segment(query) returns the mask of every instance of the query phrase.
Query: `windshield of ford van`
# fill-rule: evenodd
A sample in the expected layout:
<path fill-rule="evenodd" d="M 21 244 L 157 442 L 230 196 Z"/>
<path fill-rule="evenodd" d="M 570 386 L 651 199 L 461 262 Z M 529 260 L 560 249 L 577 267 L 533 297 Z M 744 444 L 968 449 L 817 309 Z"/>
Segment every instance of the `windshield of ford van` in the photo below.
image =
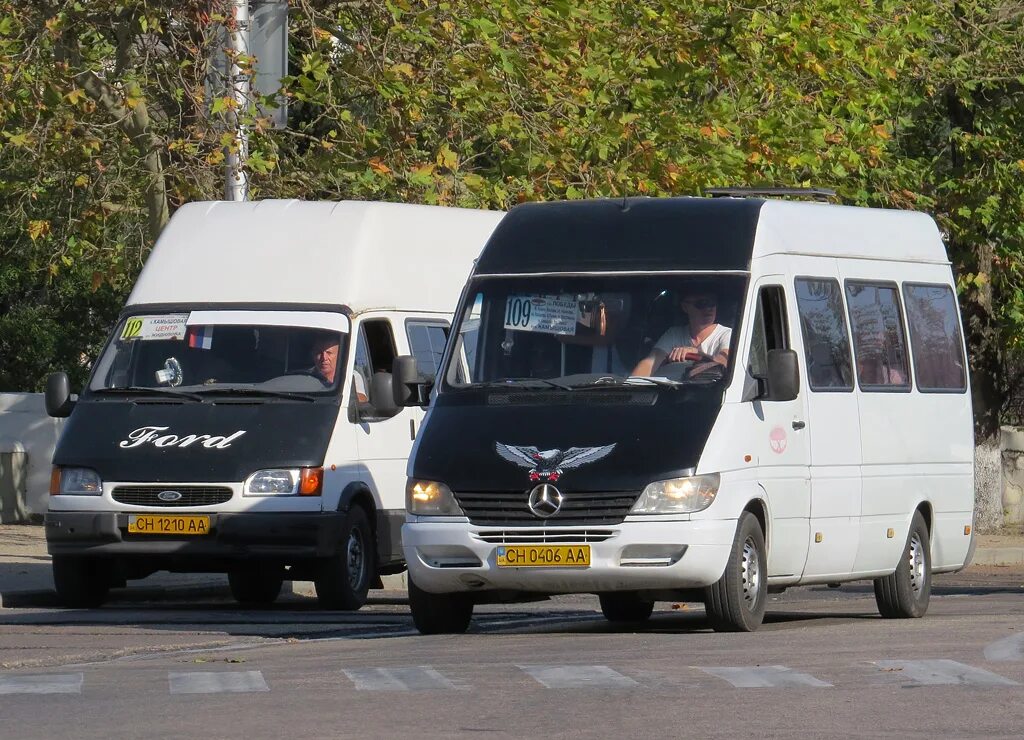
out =
<path fill-rule="evenodd" d="M 306 400 L 333 393 L 341 381 L 347 344 L 348 319 L 340 314 L 292 311 L 182 311 L 174 312 L 143 312 L 122 317 L 96 366 L 88 390 L 97 393 L 142 393 L 200 399 L 207 395 L 230 394 L 258 397 Z"/>
<path fill-rule="evenodd" d="M 458 390 L 476 387 L 515 387 L 519 389 L 584 389 L 590 387 L 639 386 L 721 388 L 730 375 L 734 352 L 734 333 L 741 311 L 747 277 L 739 275 L 652 275 L 636 276 L 556 276 L 541 278 L 479 278 L 470 289 L 469 299 L 456 328 L 456 342 L 445 376 L 445 388 Z"/>

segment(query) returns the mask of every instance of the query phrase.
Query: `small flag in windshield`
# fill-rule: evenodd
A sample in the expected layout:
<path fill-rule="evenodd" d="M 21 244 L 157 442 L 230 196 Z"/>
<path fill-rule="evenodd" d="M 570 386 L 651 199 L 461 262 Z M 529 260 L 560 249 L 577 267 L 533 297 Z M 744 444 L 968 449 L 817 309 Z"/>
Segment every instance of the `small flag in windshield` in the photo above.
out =
<path fill-rule="evenodd" d="M 212 349 L 212 342 L 213 326 L 193 326 L 188 328 L 188 346 L 193 348 L 208 349 Z"/>

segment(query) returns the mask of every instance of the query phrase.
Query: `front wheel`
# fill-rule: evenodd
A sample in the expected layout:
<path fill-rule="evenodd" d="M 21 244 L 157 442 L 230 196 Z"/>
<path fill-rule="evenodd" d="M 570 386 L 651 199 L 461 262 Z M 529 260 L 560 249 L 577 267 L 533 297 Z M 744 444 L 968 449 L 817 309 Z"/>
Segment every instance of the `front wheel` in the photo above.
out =
<path fill-rule="evenodd" d="M 52 559 L 52 571 L 55 588 L 60 603 L 70 608 L 95 608 L 100 606 L 106 601 L 112 581 L 112 570 L 110 562 L 102 559 L 67 555 L 55 555 Z"/>
<path fill-rule="evenodd" d="M 767 589 L 765 581 L 767 560 L 764 536 L 760 523 L 751 512 L 744 512 L 738 522 L 737 532 L 725 571 L 719 581 L 705 589 L 705 606 L 708 619 L 715 631 L 755 631 L 762 623 L 766 607 Z"/>
<path fill-rule="evenodd" d="M 894 574 L 873 580 L 874 590 L 879 613 L 886 618 L 918 618 L 926 613 L 930 599 L 931 577 L 931 566 L 929 532 L 922 514 L 918 510 L 914 515 L 902 557 Z"/>
<path fill-rule="evenodd" d="M 471 621 L 474 605 L 470 597 L 462 593 L 448 593 L 438 594 L 427 592 L 419 588 L 410 577 L 408 581 L 408 592 L 410 608 L 415 626 L 421 634 L 461 634 L 466 632 Z"/>
<path fill-rule="evenodd" d="M 320 606 L 327 609 L 356 611 L 366 603 L 369 587 L 374 577 L 376 558 L 373 536 L 365 510 L 359 506 L 353 506 L 346 515 L 339 551 L 334 556 L 325 559 L 318 565 L 315 580 L 315 588 Z"/>
<path fill-rule="evenodd" d="M 602 612 L 607 620 L 614 623 L 639 623 L 647 621 L 651 617 L 655 602 L 642 599 L 634 592 L 614 592 L 612 593 L 602 593 L 598 595 Z"/>

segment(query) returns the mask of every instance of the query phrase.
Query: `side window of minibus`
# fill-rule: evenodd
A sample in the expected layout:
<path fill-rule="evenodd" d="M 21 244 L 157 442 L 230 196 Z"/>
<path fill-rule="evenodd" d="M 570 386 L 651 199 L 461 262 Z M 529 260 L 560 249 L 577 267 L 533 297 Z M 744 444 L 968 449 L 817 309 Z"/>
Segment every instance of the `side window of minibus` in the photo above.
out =
<path fill-rule="evenodd" d="M 906 341 L 901 313 L 897 284 L 879 284 L 862 281 L 848 280 L 846 284 L 847 302 L 853 335 L 857 377 L 863 391 L 910 391 L 910 377 Z"/>
<path fill-rule="evenodd" d="M 428 378 L 433 378 L 438 370 L 449 332 L 449 328 L 446 324 L 438 322 L 410 321 L 405 325 L 412 355 L 416 358 L 418 371 L 421 377 Z"/>
<path fill-rule="evenodd" d="M 909 326 L 914 368 L 918 389 L 922 392 L 965 392 L 967 387 L 967 376 L 960 322 L 957 314 L 956 299 L 949 285 L 908 284 L 903 285 L 903 290 Z"/>
<path fill-rule="evenodd" d="M 361 323 L 356 344 L 352 382 L 354 387 L 356 400 L 361 404 L 373 401 L 369 398 L 373 374 L 381 372 L 390 373 L 396 354 L 394 339 L 390 323 L 387 319 L 371 319 Z M 372 410 L 361 405 L 359 417 L 362 422 L 380 421 L 388 417 L 374 414 Z"/>
<path fill-rule="evenodd" d="M 795 280 L 797 302 L 808 372 L 808 382 L 812 391 L 853 391 L 853 381 L 850 344 L 843 306 L 842 293 L 838 280 L 825 278 L 799 278 Z"/>
<path fill-rule="evenodd" d="M 748 367 L 751 377 L 762 378 L 767 376 L 767 353 L 774 349 L 785 349 L 789 347 L 784 290 L 781 285 L 770 285 L 760 288 L 752 333 Z"/>

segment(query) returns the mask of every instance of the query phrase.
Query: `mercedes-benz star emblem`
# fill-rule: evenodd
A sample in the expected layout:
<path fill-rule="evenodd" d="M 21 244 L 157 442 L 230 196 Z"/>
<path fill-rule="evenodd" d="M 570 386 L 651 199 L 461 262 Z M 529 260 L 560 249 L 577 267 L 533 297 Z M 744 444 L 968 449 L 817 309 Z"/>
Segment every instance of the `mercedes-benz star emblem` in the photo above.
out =
<path fill-rule="evenodd" d="M 555 515 L 560 509 L 563 501 L 563 495 L 555 486 L 548 484 L 542 484 L 533 488 L 530 492 L 528 501 L 528 505 L 531 512 L 538 517 L 543 518 L 548 518 Z"/>
<path fill-rule="evenodd" d="M 182 496 L 181 492 L 170 490 L 166 490 L 157 494 L 158 499 L 165 502 L 172 502 L 180 500 Z"/>

